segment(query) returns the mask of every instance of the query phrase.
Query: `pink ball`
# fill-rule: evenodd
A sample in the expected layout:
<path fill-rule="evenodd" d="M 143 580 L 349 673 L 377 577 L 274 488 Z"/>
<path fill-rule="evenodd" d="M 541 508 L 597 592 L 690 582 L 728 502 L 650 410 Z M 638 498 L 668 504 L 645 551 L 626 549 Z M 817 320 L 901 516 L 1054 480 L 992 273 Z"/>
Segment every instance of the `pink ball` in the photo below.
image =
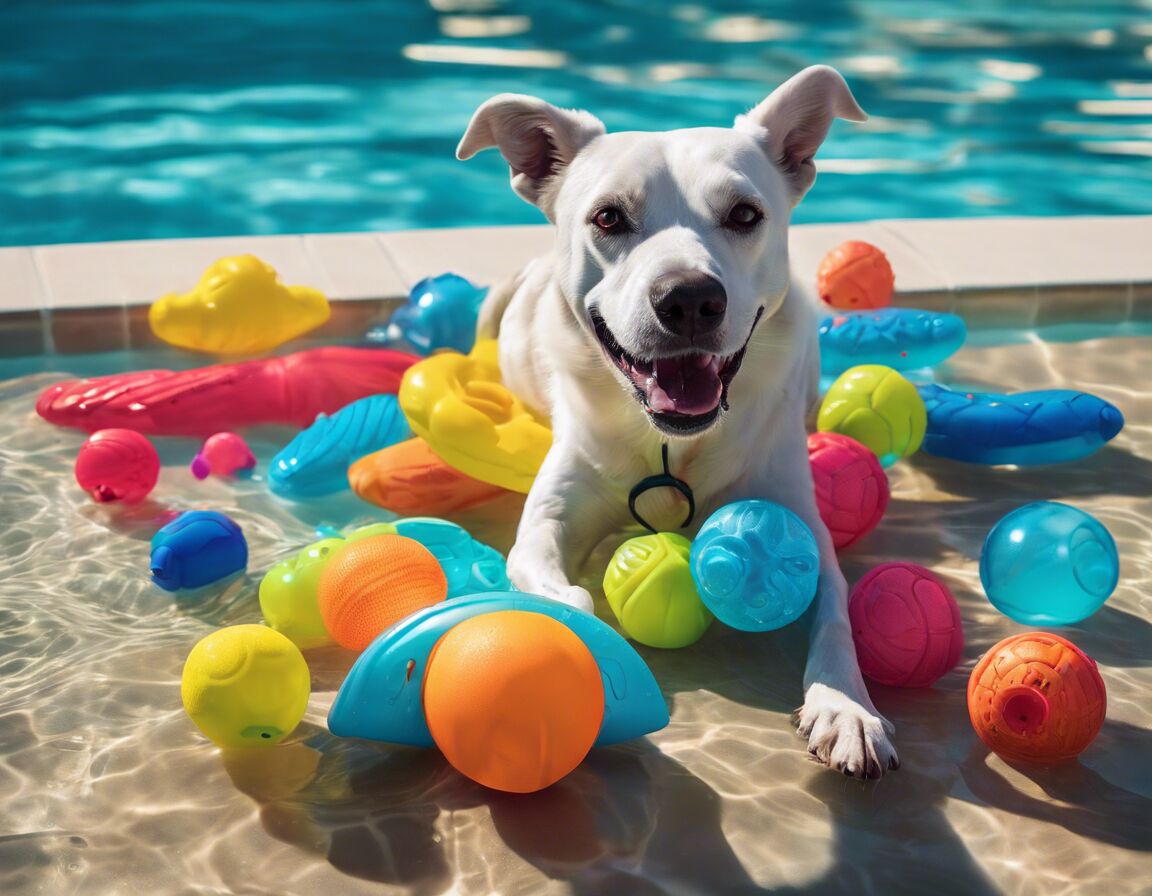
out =
<path fill-rule="evenodd" d="M 128 504 L 140 502 L 150 493 L 158 480 L 160 463 L 156 450 L 146 437 L 132 430 L 120 429 L 105 429 L 92 434 L 78 452 L 75 467 L 75 475 L 77 483 L 99 503 L 121 501 Z"/>
<path fill-rule="evenodd" d="M 957 664 L 963 645 L 963 633 L 958 606 L 946 585 L 927 569 L 911 563 L 887 563 L 876 567 L 857 582 L 849 597 L 849 615 L 860 668 L 865 676 L 881 684 L 905 687 L 928 687 Z"/>
<path fill-rule="evenodd" d="M 887 507 L 890 495 L 887 477 L 880 463 L 872 451 L 852 438 L 833 432 L 819 432 L 808 436 L 808 448 L 820 516 L 830 532 L 836 549 L 846 548 L 873 530 L 879 523 Z"/>
<path fill-rule="evenodd" d="M 255 466 L 256 460 L 244 439 L 235 433 L 222 432 L 209 437 L 191 463 L 191 470 L 198 479 L 203 479 L 212 474 L 223 476 L 231 475 L 240 470 L 250 469 Z"/>

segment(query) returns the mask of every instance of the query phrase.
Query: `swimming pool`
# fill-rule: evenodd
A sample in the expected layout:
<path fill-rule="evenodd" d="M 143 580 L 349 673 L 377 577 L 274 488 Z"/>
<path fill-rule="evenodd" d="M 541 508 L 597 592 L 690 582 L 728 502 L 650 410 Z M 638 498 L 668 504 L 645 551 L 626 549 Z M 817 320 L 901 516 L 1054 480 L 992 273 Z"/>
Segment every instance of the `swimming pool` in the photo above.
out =
<path fill-rule="evenodd" d="M 844 70 L 872 121 L 864 127 L 837 125 L 823 151 L 822 183 L 799 209 L 797 221 L 863 220 L 868 218 L 1146 213 L 1152 205 L 1152 21 L 1146 0 L 1057 5 L 1043 0 L 902 3 L 897 0 L 791 0 L 686 2 L 511 0 L 348 0 L 338 6 L 323 0 L 198 0 L 191 2 L 57 0 L 6 4 L 0 14 L 0 245 L 208 235 L 346 231 L 535 222 L 540 215 L 509 192 L 505 169 L 494 152 L 464 165 L 452 153 L 472 110 L 500 91 L 535 93 L 562 105 L 587 106 L 615 130 L 725 124 L 806 63 L 829 62 Z"/>

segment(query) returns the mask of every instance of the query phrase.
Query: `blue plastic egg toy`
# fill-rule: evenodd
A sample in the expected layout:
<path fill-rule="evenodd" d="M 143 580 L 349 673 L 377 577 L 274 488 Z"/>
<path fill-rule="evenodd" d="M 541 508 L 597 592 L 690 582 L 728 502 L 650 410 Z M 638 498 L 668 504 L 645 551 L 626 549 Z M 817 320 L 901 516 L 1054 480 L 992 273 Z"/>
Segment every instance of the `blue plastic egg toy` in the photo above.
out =
<path fill-rule="evenodd" d="M 1114 539 L 1105 526 L 1089 514 L 1077 508 L 1057 502 L 1035 502 L 1016 509 L 1001 519 L 986 536 L 980 559 L 980 577 L 989 600 L 999 611 L 1024 624 L 1042 626 L 1074 624 L 1090 616 L 1102 606 L 1116 587 L 1119 575 L 1119 559 Z"/>
<path fill-rule="evenodd" d="M 248 558 L 248 548 L 241 527 L 225 515 L 214 511 L 189 511 L 182 514 L 159 530 L 152 539 L 150 564 L 153 581 L 165 591 L 174 591 L 203 587 L 245 569 Z"/>
<path fill-rule="evenodd" d="M 706 521 L 693 542 L 690 553 L 690 567 L 700 595 L 708 609 L 725 624 L 744 631 L 767 631 L 783 627 L 799 618 L 810 605 L 816 592 L 819 570 L 819 548 L 809 527 L 791 511 L 778 504 L 762 500 L 746 500 L 729 504 L 717 511 Z"/>
<path fill-rule="evenodd" d="M 475 341 L 477 319 L 480 306 L 488 290 L 478 287 L 459 275 L 448 273 L 420 280 L 410 291 L 407 303 L 396 310 L 386 325 L 370 330 L 366 336 L 368 343 L 384 344 L 426 355 L 437 349 L 451 349 L 466 355 L 471 349 Z"/>

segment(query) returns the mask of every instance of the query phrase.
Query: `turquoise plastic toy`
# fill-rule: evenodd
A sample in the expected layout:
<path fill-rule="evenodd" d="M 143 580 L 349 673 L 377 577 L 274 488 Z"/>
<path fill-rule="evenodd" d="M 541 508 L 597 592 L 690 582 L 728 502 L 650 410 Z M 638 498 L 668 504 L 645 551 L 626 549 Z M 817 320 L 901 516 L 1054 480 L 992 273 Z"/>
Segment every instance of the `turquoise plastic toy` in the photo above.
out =
<path fill-rule="evenodd" d="M 407 304 L 396 310 L 386 325 L 369 330 L 365 338 L 370 343 L 387 345 L 426 355 L 437 349 L 451 349 L 464 354 L 470 351 L 475 341 L 478 312 L 488 289 L 477 287 L 459 275 L 446 273 L 421 280 L 411 289 Z"/>
<path fill-rule="evenodd" d="M 946 360 L 964 344 L 967 334 L 966 325 L 961 318 L 953 314 L 905 308 L 887 307 L 862 311 L 843 311 L 824 318 L 819 325 L 821 368 L 825 375 L 836 376 L 854 366 L 868 364 L 884 365 L 897 370 L 909 370 L 932 366 Z"/>
<path fill-rule="evenodd" d="M 240 526 L 221 512 L 196 510 L 185 512 L 159 530 L 151 541 L 151 571 L 154 583 L 166 591 L 199 588 L 230 576 L 246 568 L 248 556 L 247 544 Z"/>
<path fill-rule="evenodd" d="M 464 528 L 445 520 L 430 518 L 407 518 L 393 522 L 396 534 L 418 541 L 428 549 L 440 563 L 448 580 L 448 598 L 484 592 L 510 590 L 511 586 L 507 576 L 504 557 L 494 549 L 476 540 Z"/>

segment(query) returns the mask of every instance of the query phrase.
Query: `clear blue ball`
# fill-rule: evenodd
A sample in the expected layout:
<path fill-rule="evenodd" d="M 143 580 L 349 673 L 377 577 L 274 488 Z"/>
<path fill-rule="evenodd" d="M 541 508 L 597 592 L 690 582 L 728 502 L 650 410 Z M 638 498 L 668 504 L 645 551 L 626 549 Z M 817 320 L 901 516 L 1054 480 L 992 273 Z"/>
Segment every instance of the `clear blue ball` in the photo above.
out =
<path fill-rule="evenodd" d="M 998 610 L 1019 622 L 1031 625 L 1069 625 L 1085 619 L 1101 607 L 1116 587 L 1119 575 L 1119 559 L 1114 539 L 1104 525 L 1088 513 L 1071 506 L 1055 502 L 1035 502 L 1016 509 L 1001 519 L 986 536 L 980 559 L 980 577 L 989 600 Z"/>

